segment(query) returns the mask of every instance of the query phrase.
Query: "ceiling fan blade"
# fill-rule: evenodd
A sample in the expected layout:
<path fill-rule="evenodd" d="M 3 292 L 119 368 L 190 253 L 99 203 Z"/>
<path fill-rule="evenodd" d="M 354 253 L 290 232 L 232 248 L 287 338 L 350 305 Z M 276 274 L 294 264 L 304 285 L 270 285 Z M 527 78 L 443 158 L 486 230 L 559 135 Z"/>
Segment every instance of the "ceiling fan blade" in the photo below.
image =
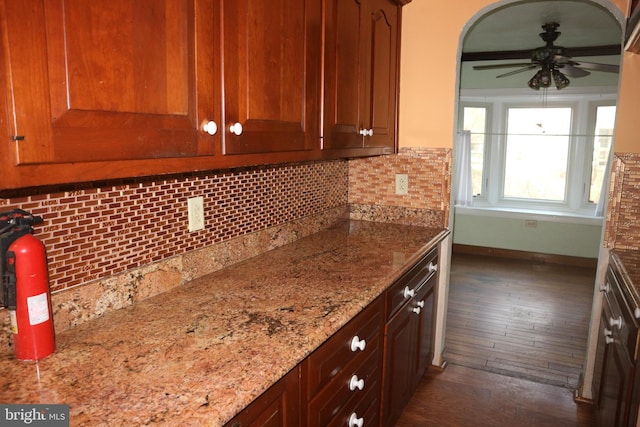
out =
<path fill-rule="evenodd" d="M 589 70 L 605 72 L 614 73 L 619 73 L 620 66 L 616 64 L 607 64 L 587 62 L 572 61 L 570 65 L 584 69 Z"/>
<path fill-rule="evenodd" d="M 524 63 L 515 63 L 499 64 L 481 65 L 477 66 L 473 66 L 474 71 L 475 70 L 487 70 L 505 68 L 520 67 L 531 66 L 531 62 L 528 62 Z M 532 66 L 537 66 L 538 65 L 534 65 Z"/>
<path fill-rule="evenodd" d="M 537 68 L 538 66 L 537 64 L 533 64 L 526 67 L 516 70 L 502 74 L 496 76 L 496 78 L 506 77 L 509 76 L 514 75 L 519 73 Z"/>
<path fill-rule="evenodd" d="M 578 68 L 571 64 L 558 64 L 557 68 L 564 74 L 570 77 L 577 78 L 584 77 L 590 75 L 591 73 L 581 68 Z"/>

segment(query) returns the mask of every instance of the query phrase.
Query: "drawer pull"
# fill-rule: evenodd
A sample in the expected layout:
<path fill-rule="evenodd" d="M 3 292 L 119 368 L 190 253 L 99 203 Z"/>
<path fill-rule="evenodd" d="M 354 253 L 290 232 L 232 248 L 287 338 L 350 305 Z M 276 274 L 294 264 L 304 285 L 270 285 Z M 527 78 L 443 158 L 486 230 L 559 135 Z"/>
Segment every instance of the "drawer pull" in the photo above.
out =
<path fill-rule="evenodd" d="M 425 302 L 424 300 L 417 302 L 417 306 L 421 308 L 424 308 Z"/>
<path fill-rule="evenodd" d="M 609 325 L 612 327 L 617 326 L 619 330 L 620 329 L 622 328 L 622 317 L 620 316 L 617 318 L 610 317 L 609 320 Z"/>
<path fill-rule="evenodd" d="M 605 336 L 605 343 L 608 344 L 612 343 L 614 342 L 614 338 L 607 336 Z"/>
<path fill-rule="evenodd" d="M 415 295 L 415 291 L 414 289 L 410 289 L 407 285 L 403 290 L 403 294 L 404 298 L 410 298 L 414 296 Z"/>
<path fill-rule="evenodd" d="M 364 351 L 366 347 L 366 342 L 363 338 L 362 341 L 358 336 L 354 336 L 351 341 L 350 348 L 352 352 L 356 352 L 357 350 Z"/>
<path fill-rule="evenodd" d="M 364 379 L 360 379 L 356 376 L 358 375 L 353 375 L 350 380 L 349 385 L 350 392 L 351 391 L 355 391 L 356 389 L 361 390 L 365 389 L 364 388 L 365 382 L 364 384 Z"/>
<path fill-rule="evenodd" d="M 414 307 L 412 310 L 413 313 L 418 314 L 421 312 L 421 307 L 417 306 L 418 307 Z"/>
<path fill-rule="evenodd" d="M 428 267 L 428 271 L 431 273 L 436 272 L 438 269 L 438 265 L 433 263 L 434 262 L 429 262 Z"/>
<path fill-rule="evenodd" d="M 608 293 L 610 290 L 610 285 L 607 281 L 605 284 L 601 285 L 600 284 L 599 290 L 604 293 Z"/>
<path fill-rule="evenodd" d="M 358 418 L 356 412 L 352 413 L 348 421 L 348 426 L 351 427 L 362 427 L 364 423 L 364 418 Z"/>

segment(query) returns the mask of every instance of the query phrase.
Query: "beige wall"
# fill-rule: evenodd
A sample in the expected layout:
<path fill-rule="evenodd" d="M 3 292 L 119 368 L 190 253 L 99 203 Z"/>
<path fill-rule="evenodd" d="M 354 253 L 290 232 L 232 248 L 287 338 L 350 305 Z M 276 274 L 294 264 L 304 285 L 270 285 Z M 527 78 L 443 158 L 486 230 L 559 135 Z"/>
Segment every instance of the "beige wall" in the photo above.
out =
<path fill-rule="evenodd" d="M 438 147 L 449 148 L 453 146 L 457 75 L 458 45 L 464 26 L 485 8 L 501 2 L 486 0 L 444 1 L 414 0 L 404 8 L 403 17 L 400 99 L 399 142 L 400 147 Z M 615 152 L 640 152 L 640 140 L 637 127 L 638 113 L 640 106 L 640 55 L 624 54 L 622 69 L 615 148 Z M 626 14 L 628 0 L 610 1 Z"/>

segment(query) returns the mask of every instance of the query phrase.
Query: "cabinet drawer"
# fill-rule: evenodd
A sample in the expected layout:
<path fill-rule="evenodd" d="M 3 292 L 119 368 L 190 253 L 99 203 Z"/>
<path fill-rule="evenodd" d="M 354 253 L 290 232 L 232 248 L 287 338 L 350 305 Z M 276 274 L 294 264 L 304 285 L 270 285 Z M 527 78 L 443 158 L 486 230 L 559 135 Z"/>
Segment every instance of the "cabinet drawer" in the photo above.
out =
<path fill-rule="evenodd" d="M 603 312 L 606 317 L 605 322 L 606 326 L 619 340 L 621 344 L 627 351 L 631 360 L 636 360 L 637 356 L 638 336 L 638 328 L 633 313 L 628 304 L 621 288 L 621 284 L 618 280 L 613 270 L 610 267 L 607 272 L 603 303 Z"/>
<path fill-rule="evenodd" d="M 307 364 L 308 395 L 310 399 L 335 377 L 341 373 L 347 366 L 356 366 L 366 360 L 370 355 L 379 353 L 380 332 L 382 328 L 382 310 L 383 300 L 379 298 L 364 310 L 342 328 L 324 344 L 308 357 Z M 365 340 L 364 350 L 357 349 L 352 352 L 351 345 L 355 337 L 361 340 Z"/>
<path fill-rule="evenodd" d="M 413 296 L 417 293 L 420 287 L 432 276 L 436 274 L 438 262 L 438 249 L 434 248 L 428 253 L 413 267 L 392 285 L 386 293 L 387 315 L 388 320 Z"/>
<path fill-rule="evenodd" d="M 375 396 L 379 396 L 381 384 L 380 362 L 379 342 L 376 350 L 372 352 L 362 365 L 343 369 L 341 374 L 337 376 L 319 393 L 313 399 L 309 405 L 309 426 L 327 426 L 339 413 L 352 412 L 357 407 L 359 402 L 373 389 Z M 362 380 L 362 390 L 356 387 L 352 391 L 350 385 L 354 376 L 358 378 L 354 381 Z"/>

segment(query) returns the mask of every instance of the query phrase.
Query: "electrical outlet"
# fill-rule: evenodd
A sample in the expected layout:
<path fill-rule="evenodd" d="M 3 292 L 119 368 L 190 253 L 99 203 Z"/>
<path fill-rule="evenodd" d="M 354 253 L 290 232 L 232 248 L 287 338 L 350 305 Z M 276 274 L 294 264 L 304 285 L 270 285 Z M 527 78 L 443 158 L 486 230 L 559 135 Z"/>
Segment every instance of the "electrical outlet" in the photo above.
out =
<path fill-rule="evenodd" d="M 525 227 L 528 228 L 537 228 L 538 223 L 537 220 L 534 220 L 529 219 L 525 220 Z"/>
<path fill-rule="evenodd" d="M 396 174 L 396 194 L 399 195 L 407 195 L 408 193 L 408 175 L 406 174 Z"/>
<path fill-rule="evenodd" d="M 192 232 L 204 229 L 204 216 L 203 201 L 203 197 L 194 197 L 188 199 L 188 231 Z"/>

